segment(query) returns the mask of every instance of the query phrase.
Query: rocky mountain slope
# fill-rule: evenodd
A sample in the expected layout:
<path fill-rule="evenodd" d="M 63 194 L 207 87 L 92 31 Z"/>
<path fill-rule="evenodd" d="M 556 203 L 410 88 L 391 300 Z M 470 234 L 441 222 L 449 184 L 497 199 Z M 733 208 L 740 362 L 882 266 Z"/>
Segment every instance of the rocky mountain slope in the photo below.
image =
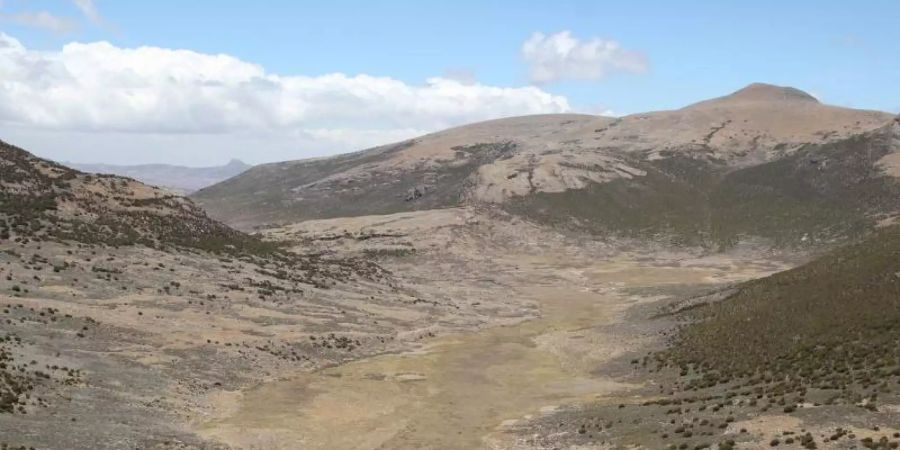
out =
<path fill-rule="evenodd" d="M 761 278 L 715 289 L 667 304 L 645 319 L 648 324 L 674 319 L 673 327 L 662 332 L 668 336 L 662 350 L 645 353 L 635 352 L 629 362 L 632 381 L 646 386 L 617 402 L 589 402 L 520 423 L 514 428 L 527 444 L 513 448 L 603 448 L 612 442 L 614 448 L 717 448 L 721 449 L 778 447 L 814 449 L 893 448 L 900 446 L 900 432 L 897 428 L 900 371 L 900 226 L 888 226 L 853 244 L 828 253 L 804 265 Z"/>
<path fill-rule="evenodd" d="M 189 200 L 156 187 L 149 186 L 132 179 L 109 175 L 95 175 L 79 172 L 51 161 L 40 159 L 19 148 L 0 142 L 0 230 L 4 239 L 46 239 L 69 240 L 84 243 L 103 243 L 111 245 L 141 244 L 152 247 L 179 246 L 216 250 L 261 246 L 259 241 L 210 218 Z"/>
<path fill-rule="evenodd" d="M 200 190 L 193 197 L 215 217 L 242 228 L 312 219 L 389 213 L 470 205 L 492 205 L 544 223 L 600 232 L 659 236 L 681 242 L 728 245 L 747 236 L 757 236 L 796 243 L 804 239 L 831 240 L 897 212 L 896 181 L 884 167 L 897 152 L 897 130 L 891 114 L 827 106 L 797 89 L 755 84 L 727 96 L 691 105 L 681 109 L 612 118 L 577 115 L 530 116 L 478 123 L 348 155 L 259 166 L 231 180 Z M 748 224 L 741 215 L 749 212 L 771 220 Z M 869 200 L 864 209 L 847 203 L 860 194 Z M 796 206 L 802 212 L 784 215 Z"/>
<path fill-rule="evenodd" d="M 429 335 L 474 328 L 502 316 L 525 317 L 531 312 L 512 301 L 485 299 L 480 310 L 449 295 L 420 292 L 415 284 L 399 279 L 367 256 L 328 255 L 260 240 L 210 218 L 188 198 L 123 177 L 87 174 L 35 156 L 22 149 L 3 143 L 0 147 L 0 448 L 214 448 L 224 447 L 200 436 L 187 425 L 215 408 L 216 399 L 264 380 L 330 366 L 380 353 L 407 350 Z"/>
<path fill-rule="evenodd" d="M 632 166 L 642 171 L 644 176 L 589 185 L 585 188 L 556 193 L 543 192 L 513 199 L 505 205 L 509 209 L 542 222 L 603 233 L 653 237 L 673 242 L 724 248 L 748 239 L 763 238 L 778 245 L 827 244 L 863 234 L 880 222 L 893 220 L 900 211 L 900 179 L 885 170 L 882 162 L 900 151 L 900 124 L 896 120 L 876 129 L 825 143 L 800 145 L 790 151 L 757 164 L 733 167 L 725 160 L 690 154 L 675 154 L 660 159 L 632 161 Z"/>
<path fill-rule="evenodd" d="M 132 178 L 150 185 L 162 187 L 181 194 L 187 194 L 236 176 L 252 167 L 236 158 L 224 165 L 211 167 L 189 167 L 165 164 L 123 165 L 71 163 L 67 166 L 86 172 L 101 174 L 110 174 Z"/>

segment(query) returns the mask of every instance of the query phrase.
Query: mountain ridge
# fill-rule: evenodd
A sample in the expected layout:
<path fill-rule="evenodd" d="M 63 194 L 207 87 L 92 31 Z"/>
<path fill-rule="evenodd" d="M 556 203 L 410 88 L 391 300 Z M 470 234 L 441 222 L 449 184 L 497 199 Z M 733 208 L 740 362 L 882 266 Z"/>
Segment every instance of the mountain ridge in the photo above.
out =
<path fill-rule="evenodd" d="M 182 194 L 188 194 L 204 187 L 215 184 L 237 175 L 253 167 L 234 157 L 228 163 L 219 166 L 193 167 L 158 163 L 154 164 L 122 165 L 91 163 L 65 163 L 70 167 L 86 172 L 102 174 L 111 174 L 130 177 L 148 184 L 163 187 Z"/>
<path fill-rule="evenodd" d="M 636 114 L 618 118 L 577 115 L 548 115 L 507 118 L 458 127 L 393 144 L 330 158 L 267 164 L 222 183 L 201 190 L 191 196 L 213 216 L 241 228 L 316 219 L 401 212 L 471 205 L 500 207 L 528 219 L 600 233 L 637 231 L 648 236 L 674 235 L 675 240 L 710 245 L 731 244 L 746 237 L 737 223 L 726 232 L 707 219 L 713 209 L 740 211 L 742 202 L 801 204 L 811 207 L 793 229 L 783 231 L 792 243 L 804 242 L 799 223 L 813 224 L 821 220 L 822 239 L 828 240 L 870 221 L 868 214 L 894 214 L 896 206 L 890 200 L 868 212 L 855 211 L 845 202 L 832 203 L 853 189 L 844 182 L 848 192 L 825 195 L 818 172 L 808 170 L 810 154 L 826 150 L 838 155 L 831 144 L 844 143 L 850 149 L 838 159 L 849 162 L 858 156 L 866 161 L 852 176 L 881 181 L 888 193 L 895 189 L 890 173 L 874 166 L 888 166 L 898 146 L 883 133 L 893 133 L 891 114 L 824 105 L 799 89 L 754 83 L 731 94 L 675 110 Z M 761 173 L 765 170 L 790 170 L 809 179 L 791 186 L 773 187 L 781 181 Z M 764 184 L 737 184 L 722 192 L 716 180 L 738 180 L 740 170 L 765 178 Z M 871 144 L 852 141 L 853 136 L 864 136 L 880 148 L 879 164 L 871 161 L 862 150 Z M 820 165 L 835 180 L 844 176 L 836 166 Z M 624 197 L 632 201 L 615 206 Z M 831 234 L 825 229 L 842 229 Z"/>
<path fill-rule="evenodd" d="M 212 219 L 188 199 L 160 188 L 146 185 L 134 179 L 112 175 L 98 175 L 81 172 L 58 163 L 37 157 L 21 148 L 0 141 L 0 215 L 2 219 L 0 231 L 5 239 L 43 239 L 70 240 L 83 243 L 105 243 L 111 245 L 142 244 L 151 247 L 180 246 L 214 251 L 262 249 L 265 245 L 253 238 Z"/>

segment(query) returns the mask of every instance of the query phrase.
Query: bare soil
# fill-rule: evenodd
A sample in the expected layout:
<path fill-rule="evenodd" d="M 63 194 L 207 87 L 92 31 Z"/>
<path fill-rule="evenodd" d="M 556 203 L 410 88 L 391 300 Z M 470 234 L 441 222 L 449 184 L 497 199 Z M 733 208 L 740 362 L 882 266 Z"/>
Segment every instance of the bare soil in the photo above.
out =
<path fill-rule="evenodd" d="M 569 405 L 630 398 L 642 386 L 627 379 L 631 370 L 620 359 L 657 344 L 665 323 L 648 321 L 645 313 L 633 314 L 678 295 L 764 275 L 783 268 L 787 264 L 737 253 L 711 256 L 674 252 L 655 252 L 655 259 L 620 242 L 615 245 L 589 244 L 576 249 L 565 236 L 550 233 L 536 234 L 524 223 L 495 222 L 491 217 L 460 209 L 444 211 L 302 223 L 285 229 L 271 230 L 269 235 L 303 240 L 305 246 L 313 242 L 350 252 L 408 242 L 414 250 L 405 256 L 385 258 L 382 264 L 417 281 L 419 286 L 452 284 L 484 298 L 483 281 L 505 287 L 497 294 L 520 304 L 537 305 L 537 319 L 504 324 L 498 321 L 479 331 L 428 339 L 415 350 L 379 356 L 258 385 L 241 391 L 218 395 L 211 399 L 219 413 L 195 425 L 199 435 L 240 448 L 332 448 L 437 449 L 507 448 L 510 435 L 506 430 Z M 504 249 L 478 245 L 479 238 L 493 234 L 485 228 L 494 230 L 492 242 Z M 510 245 L 521 231 L 538 240 Z M 491 270 L 476 278 L 469 270 L 489 263 Z M 468 259 L 472 265 L 455 270 L 453 261 Z M 568 254 L 547 248 L 572 249 Z"/>

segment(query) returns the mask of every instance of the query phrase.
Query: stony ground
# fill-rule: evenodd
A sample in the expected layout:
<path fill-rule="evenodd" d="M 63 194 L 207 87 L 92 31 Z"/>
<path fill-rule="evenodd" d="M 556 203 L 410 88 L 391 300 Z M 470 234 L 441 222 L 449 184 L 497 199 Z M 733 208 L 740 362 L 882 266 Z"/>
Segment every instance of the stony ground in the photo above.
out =
<path fill-rule="evenodd" d="M 455 331 L 473 329 L 503 317 L 518 319 L 535 314 L 533 309 L 508 302 L 455 296 L 456 292 L 425 292 L 410 282 L 361 260 L 321 259 L 312 270 L 286 269 L 263 260 L 240 260 L 199 252 L 164 252 L 137 246 L 121 247 L 29 241 L 0 244 L 0 430 L 0 445 L 46 448 L 130 448 L 194 446 L 217 447 L 216 443 L 198 437 L 188 425 L 211 414 L 208 398 L 222 392 L 232 392 L 282 376 L 319 369 L 378 354 L 406 350 L 431 337 Z"/>
<path fill-rule="evenodd" d="M 5 243 L 0 250 L 1 362 L 3 405 L 12 411 L 0 412 L 0 444 L 40 448 L 434 448 L 548 449 L 553 448 L 758 448 L 772 445 L 814 448 L 891 448 L 900 407 L 890 393 L 882 394 L 877 412 L 855 405 L 828 405 L 812 393 L 806 398 L 784 398 L 721 386 L 676 395 L 669 390 L 685 378 L 675 370 L 652 371 L 644 358 L 662 347 L 679 320 L 671 313 L 725 296 L 735 283 L 773 273 L 803 262 L 809 255 L 769 252 L 763 243 L 742 245 L 726 252 L 668 248 L 635 240 L 597 240 L 550 230 L 491 209 L 453 209 L 306 222 L 263 232 L 267 239 L 289 245 L 294 252 L 321 259 L 316 272 L 279 269 L 262 260 L 240 260 L 199 252 L 163 252 L 145 248 L 49 243 Z"/>
<path fill-rule="evenodd" d="M 221 414 L 199 425 L 200 434 L 242 448 L 393 448 L 556 448 L 574 446 L 595 448 L 632 443 L 657 448 L 650 428 L 641 428 L 613 439 L 580 433 L 571 412 L 613 402 L 615 415 L 621 402 L 633 405 L 658 398 L 654 379 L 630 362 L 663 345 L 665 333 L 674 325 L 674 318 L 659 315 L 672 309 L 670 305 L 713 291 L 727 290 L 733 283 L 775 272 L 801 261 L 795 256 L 767 253 L 751 245 L 723 253 L 669 249 L 636 241 L 596 241 L 550 231 L 492 210 L 455 209 L 307 222 L 264 232 L 270 238 L 333 255 L 373 255 L 396 275 L 415 282 L 420 290 L 466 298 L 474 308 L 491 308 L 484 300 L 527 306 L 530 314 L 488 322 L 478 331 L 426 339 L 419 350 L 370 358 L 318 372 L 291 377 L 237 394 L 215 398 Z M 562 423 L 569 428 L 546 427 L 547 423 Z"/>

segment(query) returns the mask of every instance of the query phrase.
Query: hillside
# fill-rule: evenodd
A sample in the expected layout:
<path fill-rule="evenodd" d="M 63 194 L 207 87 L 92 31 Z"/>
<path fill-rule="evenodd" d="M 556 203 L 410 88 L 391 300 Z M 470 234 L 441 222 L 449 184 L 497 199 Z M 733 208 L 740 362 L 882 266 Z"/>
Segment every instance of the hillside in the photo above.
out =
<path fill-rule="evenodd" d="M 900 180 L 885 168 L 883 161 L 900 152 L 900 121 L 880 128 L 826 143 L 799 145 L 791 151 L 758 164 L 733 167 L 721 159 L 687 154 L 673 154 L 665 158 L 633 161 L 631 166 L 643 172 L 644 176 L 592 184 L 583 189 L 555 193 L 541 192 L 511 200 L 505 206 L 510 210 L 545 223 L 603 233 L 611 233 L 637 237 L 650 236 L 672 242 L 726 248 L 746 239 L 763 238 L 778 245 L 827 244 L 863 234 L 880 221 L 893 220 L 900 211 Z"/>
<path fill-rule="evenodd" d="M 900 435 L 896 429 L 896 407 L 900 400 L 896 388 L 900 380 L 900 227 L 892 226 L 877 231 L 862 241 L 836 250 L 799 267 L 738 285 L 724 296 L 707 296 L 708 302 L 692 300 L 687 308 L 675 315 L 688 320 L 675 330 L 666 349 L 643 359 L 642 366 L 651 368 L 656 382 L 667 383 L 668 395 L 640 405 L 637 410 L 655 425 L 659 437 L 641 440 L 660 446 L 667 442 L 695 444 L 726 429 L 716 440 L 721 448 L 735 448 L 736 441 L 748 441 L 747 428 L 768 437 L 770 447 L 793 444 L 805 448 L 898 448 Z M 663 418 L 689 412 L 696 407 L 693 423 L 674 421 L 667 427 Z M 765 417 L 775 427 L 763 426 Z"/>
<path fill-rule="evenodd" d="M 574 115 L 548 115 L 497 120 L 461 127 L 411 140 L 335 157 L 260 165 L 231 180 L 198 191 L 191 196 L 215 217 L 243 228 L 274 222 L 288 222 L 316 218 L 328 218 L 432 209 L 460 205 L 471 191 L 473 181 L 482 168 L 519 155 L 524 144 L 540 146 L 550 137 L 579 130 L 596 119 L 590 116 Z"/>
<path fill-rule="evenodd" d="M 832 376 L 824 368 L 833 368 L 861 357 L 863 365 L 854 370 L 895 369 L 900 332 L 900 226 L 890 226 L 876 232 L 861 242 L 838 249 L 802 266 L 738 286 L 735 293 L 720 301 L 697 308 L 690 313 L 698 320 L 683 329 L 668 354 L 677 365 L 699 367 L 730 377 L 765 372 L 784 374 L 802 368 L 817 371 L 811 382 Z M 879 365 L 879 358 L 888 358 L 888 365 Z"/>
<path fill-rule="evenodd" d="M 636 310 L 629 323 L 655 329 L 659 340 L 652 351 L 636 351 L 619 361 L 629 369 L 619 368 L 621 376 L 638 386 L 619 398 L 603 399 L 562 409 L 543 417 L 530 418 L 511 427 L 527 444 L 523 448 L 614 448 L 771 448 L 838 449 L 861 448 L 888 449 L 900 447 L 900 432 L 897 428 L 900 370 L 900 225 L 881 228 L 860 241 L 830 252 L 803 265 L 764 277 L 686 294 L 640 313 Z M 616 331 L 616 336 L 629 336 L 627 329 Z"/>
<path fill-rule="evenodd" d="M 110 174 L 132 178 L 150 185 L 162 187 L 181 194 L 188 194 L 204 187 L 218 183 L 237 175 L 253 167 L 238 160 L 234 159 L 225 165 L 209 167 L 189 167 L 165 164 L 125 165 L 95 164 L 72 163 L 67 166 L 86 172 L 100 174 Z"/>
<path fill-rule="evenodd" d="M 494 205 L 521 216 L 547 224 L 602 233 L 660 237 L 666 240 L 724 247 L 746 237 L 758 236 L 786 243 L 836 239 L 872 225 L 873 221 L 897 213 L 897 183 L 880 161 L 897 153 L 897 130 L 891 114 L 827 106 L 797 89 L 755 84 L 727 96 L 672 110 L 612 118 L 577 115 L 528 116 L 478 123 L 348 155 L 259 166 L 225 182 L 201 190 L 192 197 L 214 217 L 241 228 L 314 219 L 393 213 L 468 205 Z M 860 195 L 867 200 L 861 208 L 851 200 Z M 769 219 L 748 222 L 745 215 Z"/>
<path fill-rule="evenodd" d="M 256 251 L 264 247 L 259 241 L 210 218 L 189 200 L 162 189 L 146 185 L 132 179 L 110 175 L 95 175 L 83 173 L 50 161 L 38 158 L 19 148 L 0 141 L 0 235 L 5 239 L 50 239 L 113 245 L 143 244 L 152 247 L 181 246 L 215 251 L 248 249 Z"/>
<path fill-rule="evenodd" d="M 530 317 L 534 312 L 525 305 L 496 294 L 452 288 L 438 289 L 396 276 L 377 262 L 375 256 L 330 254 L 295 242 L 266 242 L 211 219 L 188 198 L 120 176 L 87 174 L 38 157 L 6 143 L 0 145 L 0 444 L 0 448 L 107 448 L 222 449 L 227 446 L 195 430 L 196 418 L 210 417 L 218 401 L 264 381 L 301 374 L 380 354 L 404 352 L 416 347 L 424 338 Z"/>

